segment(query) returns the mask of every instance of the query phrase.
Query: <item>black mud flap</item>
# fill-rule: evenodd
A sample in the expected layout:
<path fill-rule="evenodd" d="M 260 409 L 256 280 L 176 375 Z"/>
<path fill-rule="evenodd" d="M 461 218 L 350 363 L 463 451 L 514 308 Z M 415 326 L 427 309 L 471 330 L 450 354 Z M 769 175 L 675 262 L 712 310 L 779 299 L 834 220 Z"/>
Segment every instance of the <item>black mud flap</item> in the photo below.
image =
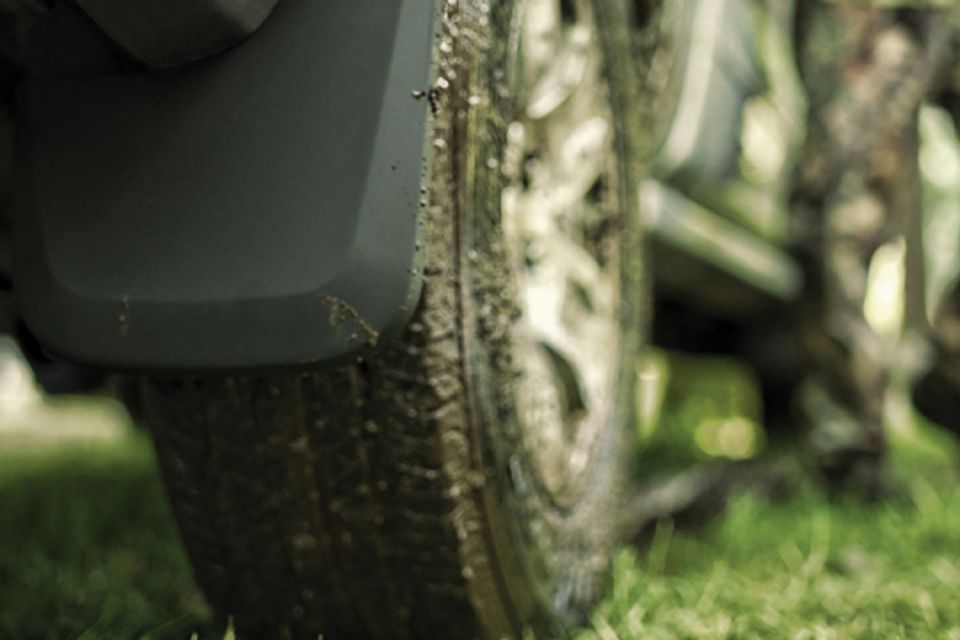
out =
<path fill-rule="evenodd" d="M 430 134 L 429 104 L 416 96 L 429 87 L 436 4 L 433 0 L 283 0 L 258 32 L 241 46 L 204 61 L 157 73 L 125 58 L 74 5 L 64 4 L 54 12 L 22 93 L 20 187 L 15 217 L 16 263 L 15 286 L 23 319 L 45 348 L 67 359 L 111 368 L 193 370 L 277 367 L 344 361 L 376 347 L 408 321 L 420 292 L 416 247 Z"/>

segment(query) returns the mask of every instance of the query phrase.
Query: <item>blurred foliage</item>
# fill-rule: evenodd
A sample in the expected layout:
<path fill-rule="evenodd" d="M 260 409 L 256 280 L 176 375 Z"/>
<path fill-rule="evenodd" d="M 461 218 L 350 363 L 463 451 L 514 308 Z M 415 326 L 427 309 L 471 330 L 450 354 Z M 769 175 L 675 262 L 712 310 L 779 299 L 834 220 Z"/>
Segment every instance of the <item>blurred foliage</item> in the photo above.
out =
<path fill-rule="evenodd" d="M 664 386 L 662 414 L 655 427 L 647 427 L 641 434 L 642 449 L 640 463 L 641 473 L 645 476 L 657 475 L 682 469 L 694 464 L 712 460 L 737 460 L 755 457 L 764 449 L 765 437 L 761 423 L 762 407 L 753 373 L 746 365 L 729 358 L 696 356 L 672 353 L 660 355 L 662 361 L 660 384 Z"/>
<path fill-rule="evenodd" d="M 0 638 L 61 640 L 66 639 L 186 638 L 208 620 L 204 604 L 192 581 L 156 472 L 151 445 L 143 434 L 129 431 L 111 442 L 67 442 L 58 449 L 28 447 L 0 450 Z"/>

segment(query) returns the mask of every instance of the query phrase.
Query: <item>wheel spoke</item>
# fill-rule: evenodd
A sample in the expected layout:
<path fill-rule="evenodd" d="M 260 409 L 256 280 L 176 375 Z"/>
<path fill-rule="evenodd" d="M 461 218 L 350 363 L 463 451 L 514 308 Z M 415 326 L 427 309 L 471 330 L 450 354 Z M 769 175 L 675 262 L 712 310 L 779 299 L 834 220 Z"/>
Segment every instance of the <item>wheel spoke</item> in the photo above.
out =
<path fill-rule="evenodd" d="M 541 73 L 532 90 L 526 110 L 526 117 L 534 121 L 547 117 L 564 104 L 582 83 L 586 74 L 589 61 L 589 52 L 590 32 L 584 29 L 574 29 L 566 37 L 562 51 Z"/>
<path fill-rule="evenodd" d="M 504 228 L 516 269 L 522 307 L 517 355 L 523 372 L 517 401 L 529 427 L 542 481 L 557 497 L 570 488 L 562 485 L 585 466 L 594 440 L 605 423 L 612 397 L 619 355 L 619 263 L 615 218 L 603 196 L 615 165 L 611 113 L 602 85 L 599 52 L 586 3 L 565 15 L 558 0 L 535 0 L 528 5 L 526 18 L 537 23 L 526 25 L 520 50 L 526 58 L 521 66 L 535 81 L 519 111 L 522 117 L 509 128 L 505 169 L 513 184 L 503 193 Z"/>

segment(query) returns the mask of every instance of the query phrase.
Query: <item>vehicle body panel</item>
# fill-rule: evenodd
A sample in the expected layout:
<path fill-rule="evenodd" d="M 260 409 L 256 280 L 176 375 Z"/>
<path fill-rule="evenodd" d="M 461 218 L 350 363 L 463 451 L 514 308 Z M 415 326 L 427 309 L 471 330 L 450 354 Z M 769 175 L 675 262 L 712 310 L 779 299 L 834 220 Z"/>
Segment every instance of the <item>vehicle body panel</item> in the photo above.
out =
<path fill-rule="evenodd" d="M 108 35 L 138 60 L 158 68 L 166 68 L 193 61 L 221 52 L 247 38 L 261 26 L 277 3 L 277 0 L 76 0 L 79 4 Z"/>

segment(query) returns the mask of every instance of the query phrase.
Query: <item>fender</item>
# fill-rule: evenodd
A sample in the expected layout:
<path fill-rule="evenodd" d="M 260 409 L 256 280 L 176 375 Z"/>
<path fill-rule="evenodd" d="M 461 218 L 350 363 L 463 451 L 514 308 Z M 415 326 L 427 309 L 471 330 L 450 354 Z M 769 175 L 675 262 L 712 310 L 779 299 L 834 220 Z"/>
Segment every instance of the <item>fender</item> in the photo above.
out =
<path fill-rule="evenodd" d="M 277 0 L 76 0 L 91 18 L 116 42 L 138 60 L 158 68 L 166 68 L 193 61 L 218 53 L 244 40 L 261 26 L 276 5 Z"/>
<path fill-rule="evenodd" d="M 253 37 L 225 53 L 167 71 L 149 70 L 122 53 L 74 6 L 63 2 L 53 13 L 21 94 L 18 125 L 21 129 L 19 192 L 15 209 L 15 289 L 23 320 L 46 348 L 68 360 L 112 368 L 158 370 L 244 369 L 345 361 L 369 351 L 406 325 L 420 294 L 417 241 L 424 200 L 419 191 L 429 168 L 430 108 L 421 97 L 433 79 L 432 53 L 437 4 L 432 0 L 283 0 Z"/>

